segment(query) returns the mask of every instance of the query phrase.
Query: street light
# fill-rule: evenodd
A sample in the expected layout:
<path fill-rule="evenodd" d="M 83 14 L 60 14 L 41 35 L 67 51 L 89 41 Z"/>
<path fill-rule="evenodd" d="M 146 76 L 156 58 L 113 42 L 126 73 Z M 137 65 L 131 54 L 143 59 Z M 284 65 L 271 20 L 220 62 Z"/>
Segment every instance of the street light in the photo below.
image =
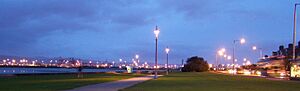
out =
<path fill-rule="evenodd" d="M 226 49 L 224 48 L 222 48 L 217 52 L 216 57 L 216 66 L 218 71 L 219 62 L 218 59 L 218 56 L 222 56 L 221 57 L 225 56 L 225 53 Z M 221 60 L 221 59 L 220 58 L 220 60 Z"/>
<path fill-rule="evenodd" d="M 139 57 L 139 55 L 136 54 L 135 57 L 137 60 Z"/>
<path fill-rule="evenodd" d="M 257 48 L 257 46 L 253 46 L 252 49 L 252 50 L 257 51 L 255 50 L 259 50 L 260 54 L 259 55 L 259 59 L 263 59 L 263 55 L 262 48 Z"/>
<path fill-rule="evenodd" d="M 223 56 L 224 54 L 224 52 L 220 50 L 221 51 L 218 51 L 219 56 Z"/>
<path fill-rule="evenodd" d="M 247 58 L 244 58 L 243 61 L 247 61 Z"/>
<path fill-rule="evenodd" d="M 135 56 L 135 59 L 133 59 L 136 67 L 139 68 L 139 55 L 137 53 Z"/>
<path fill-rule="evenodd" d="M 227 60 L 231 60 L 233 58 L 231 56 L 227 56 Z"/>
<path fill-rule="evenodd" d="M 257 47 L 255 46 L 252 47 L 253 50 L 257 50 Z"/>
<path fill-rule="evenodd" d="M 226 58 L 227 56 L 225 53 L 223 57 Z"/>
<path fill-rule="evenodd" d="M 236 42 L 240 42 L 240 44 L 243 44 L 247 41 L 243 38 L 242 38 L 238 40 L 234 40 L 233 43 L 233 59 L 232 57 L 233 66 L 232 68 L 234 71 L 235 67 L 235 59 L 236 61 L 235 56 L 235 48 Z"/>
<path fill-rule="evenodd" d="M 155 69 L 154 67 L 155 71 L 155 74 L 154 79 L 157 79 L 157 73 L 158 63 L 157 65 L 158 61 L 158 36 L 160 32 L 158 28 L 158 27 L 157 25 L 154 31 L 156 44 L 155 47 L 156 45 L 155 54 Z"/>
<path fill-rule="evenodd" d="M 224 48 L 220 49 L 220 51 L 225 52 L 226 50 L 227 49 Z"/>
<path fill-rule="evenodd" d="M 137 64 L 138 66 L 140 61 L 139 60 L 139 55 L 136 54 L 135 56 Z"/>
<path fill-rule="evenodd" d="M 243 38 L 241 40 L 240 38 L 240 43 L 243 44 L 247 41 Z"/>
<path fill-rule="evenodd" d="M 295 53 L 296 55 L 295 51 L 296 47 L 295 49 L 296 43 L 296 22 L 297 24 L 296 20 L 297 16 L 296 18 L 297 14 L 297 5 L 300 5 L 300 3 L 296 3 L 294 7 L 294 22 L 293 35 L 293 52 L 292 59 L 295 60 Z"/>
<path fill-rule="evenodd" d="M 167 66 L 166 70 L 167 68 L 166 75 L 168 75 L 169 71 L 169 62 L 168 61 L 169 57 L 168 59 L 170 49 L 168 47 L 164 50 L 166 51 L 167 59 Z"/>
<path fill-rule="evenodd" d="M 293 31 L 293 43 L 292 56 L 292 60 L 295 61 L 296 51 L 296 22 L 297 24 L 296 20 L 297 16 L 296 18 L 297 14 L 297 6 L 300 5 L 300 3 L 295 3 L 294 8 L 294 17 L 293 22 L 294 20 Z M 289 63 L 290 64 L 291 64 L 290 60 Z M 291 70 L 290 73 L 291 75 Z"/>

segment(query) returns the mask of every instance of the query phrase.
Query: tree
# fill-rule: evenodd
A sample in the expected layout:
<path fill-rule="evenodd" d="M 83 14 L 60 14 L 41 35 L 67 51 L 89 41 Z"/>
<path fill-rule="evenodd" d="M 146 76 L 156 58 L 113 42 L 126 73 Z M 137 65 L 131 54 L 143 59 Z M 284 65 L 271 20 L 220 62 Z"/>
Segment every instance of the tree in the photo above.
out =
<path fill-rule="evenodd" d="M 186 63 L 182 69 L 183 72 L 201 72 L 208 71 L 209 67 L 208 63 L 206 63 L 208 62 L 204 60 L 204 58 L 196 56 L 192 57 L 187 59 Z"/>

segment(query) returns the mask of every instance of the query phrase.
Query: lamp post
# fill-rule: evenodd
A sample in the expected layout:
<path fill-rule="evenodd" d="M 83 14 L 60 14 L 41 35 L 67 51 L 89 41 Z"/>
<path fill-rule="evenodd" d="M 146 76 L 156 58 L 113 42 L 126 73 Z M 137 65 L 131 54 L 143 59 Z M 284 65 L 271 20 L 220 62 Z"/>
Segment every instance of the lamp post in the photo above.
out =
<path fill-rule="evenodd" d="M 216 70 L 220 69 L 219 68 L 219 63 L 220 63 L 218 59 L 218 55 L 219 56 L 223 57 L 225 54 L 226 49 L 225 48 L 221 48 L 223 49 L 220 49 L 216 55 Z M 221 61 L 221 58 L 220 59 Z"/>
<path fill-rule="evenodd" d="M 139 67 L 139 55 L 137 53 L 135 56 L 136 62 L 135 60 L 136 63 L 136 65 L 139 69 L 138 65 Z"/>
<path fill-rule="evenodd" d="M 300 3 L 296 3 L 294 7 L 294 21 L 293 34 L 293 52 L 292 59 L 295 60 L 296 51 L 295 53 L 295 51 L 296 47 L 295 49 L 296 43 L 296 25 L 297 21 L 296 23 L 297 18 L 296 20 L 297 16 L 296 18 L 297 12 L 297 5 L 300 5 Z"/>
<path fill-rule="evenodd" d="M 170 49 L 168 47 L 164 50 L 166 51 L 167 61 L 166 59 L 167 64 L 166 71 L 166 75 L 168 75 L 169 71 L 169 62 L 168 61 L 169 57 L 168 59 Z"/>
<path fill-rule="evenodd" d="M 235 68 L 235 59 L 236 61 L 235 56 L 235 48 L 236 42 L 240 42 L 240 44 L 243 44 L 247 41 L 243 38 L 239 40 L 234 40 L 233 43 L 233 52 L 232 61 L 233 65 L 232 70 L 236 69 Z"/>
<path fill-rule="evenodd" d="M 160 32 L 158 28 L 158 27 L 157 25 L 154 31 L 156 44 L 155 47 L 156 45 L 155 52 L 155 69 L 154 67 L 155 72 L 154 79 L 157 79 L 157 75 L 158 63 L 158 36 Z"/>
<path fill-rule="evenodd" d="M 139 59 L 139 55 L 137 53 L 135 56 L 135 64 L 137 69 L 137 73 L 141 73 L 140 72 Z"/>
<path fill-rule="evenodd" d="M 257 46 L 253 46 L 252 49 L 252 50 L 257 51 L 255 50 L 259 50 L 259 59 L 263 59 L 263 53 L 262 48 L 257 48 Z"/>
<path fill-rule="evenodd" d="M 300 3 L 295 3 L 294 8 L 294 21 L 293 19 L 294 23 L 293 27 L 294 25 L 293 30 L 293 47 L 292 54 L 293 52 L 292 56 L 292 60 L 295 61 L 296 55 L 296 25 L 297 21 L 296 23 L 297 18 L 296 20 L 297 16 L 296 18 L 297 14 L 297 6 L 300 5 Z M 289 65 L 291 65 L 291 62 L 289 62 Z M 289 73 L 291 74 L 291 70 Z"/>

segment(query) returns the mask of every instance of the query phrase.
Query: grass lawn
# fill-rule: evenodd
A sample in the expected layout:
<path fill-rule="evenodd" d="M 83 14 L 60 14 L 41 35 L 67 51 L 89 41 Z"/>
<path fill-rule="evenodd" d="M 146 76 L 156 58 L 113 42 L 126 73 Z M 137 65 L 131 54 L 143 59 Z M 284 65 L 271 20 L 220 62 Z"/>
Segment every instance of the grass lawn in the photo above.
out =
<path fill-rule="evenodd" d="M 236 76 L 217 74 L 211 73 L 205 72 L 207 73 L 173 73 L 168 76 L 165 76 L 160 78 L 156 80 L 151 80 L 123 90 L 121 91 L 300 91 L 300 82 L 275 81 L 267 80 L 263 78 L 252 78 L 248 77 Z"/>
<path fill-rule="evenodd" d="M 142 75 L 126 74 L 110 74 L 100 73 L 98 74 L 86 74 L 85 73 L 84 78 L 77 78 L 77 75 L 75 74 L 70 74 L 50 75 L 40 75 L 24 76 L 4 77 L 0 77 L 0 91 L 54 91 L 70 89 L 86 85 L 91 84 L 100 83 L 105 82 L 118 80 L 128 78 L 137 76 L 141 76 Z"/>

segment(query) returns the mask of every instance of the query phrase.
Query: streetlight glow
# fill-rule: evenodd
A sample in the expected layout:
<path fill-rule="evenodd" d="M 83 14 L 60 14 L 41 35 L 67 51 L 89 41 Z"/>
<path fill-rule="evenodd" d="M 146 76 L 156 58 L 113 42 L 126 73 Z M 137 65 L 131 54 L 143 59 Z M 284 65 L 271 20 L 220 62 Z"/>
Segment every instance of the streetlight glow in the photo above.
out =
<path fill-rule="evenodd" d="M 218 54 L 221 56 L 225 55 L 224 54 L 224 52 L 220 50 L 219 52 L 218 50 Z"/>
<path fill-rule="evenodd" d="M 253 50 L 257 50 L 257 47 L 255 46 L 252 47 Z"/>
<path fill-rule="evenodd" d="M 241 40 L 240 38 L 240 43 L 243 44 L 247 41 L 243 38 Z"/>
<path fill-rule="evenodd" d="M 224 52 L 227 50 L 224 48 L 222 48 L 221 51 Z"/>
<path fill-rule="evenodd" d="M 226 55 L 225 54 L 226 49 L 224 48 L 223 48 L 219 50 L 218 53 L 220 56 Z"/>
<path fill-rule="evenodd" d="M 157 39 L 160 32 L 157 26 L 156 25 L 156 30 L 155 28 L 154 33 L 156 37 Z"/>
<path fill-rule="evenodd" d="M 167 54 L 169 53 L 170 49 L 167 47 L 165 50 Z"/>
<path fill-rule="evenodd" d="M 231 60 L 232 57 L 231 56 L 227 56 L 227 59 L 230 60 Z"/>
<path fill-rule="evenodd" d="M 246 57 L 245 59 L 244 57 L 243 61 L 247 61 Z"/>

